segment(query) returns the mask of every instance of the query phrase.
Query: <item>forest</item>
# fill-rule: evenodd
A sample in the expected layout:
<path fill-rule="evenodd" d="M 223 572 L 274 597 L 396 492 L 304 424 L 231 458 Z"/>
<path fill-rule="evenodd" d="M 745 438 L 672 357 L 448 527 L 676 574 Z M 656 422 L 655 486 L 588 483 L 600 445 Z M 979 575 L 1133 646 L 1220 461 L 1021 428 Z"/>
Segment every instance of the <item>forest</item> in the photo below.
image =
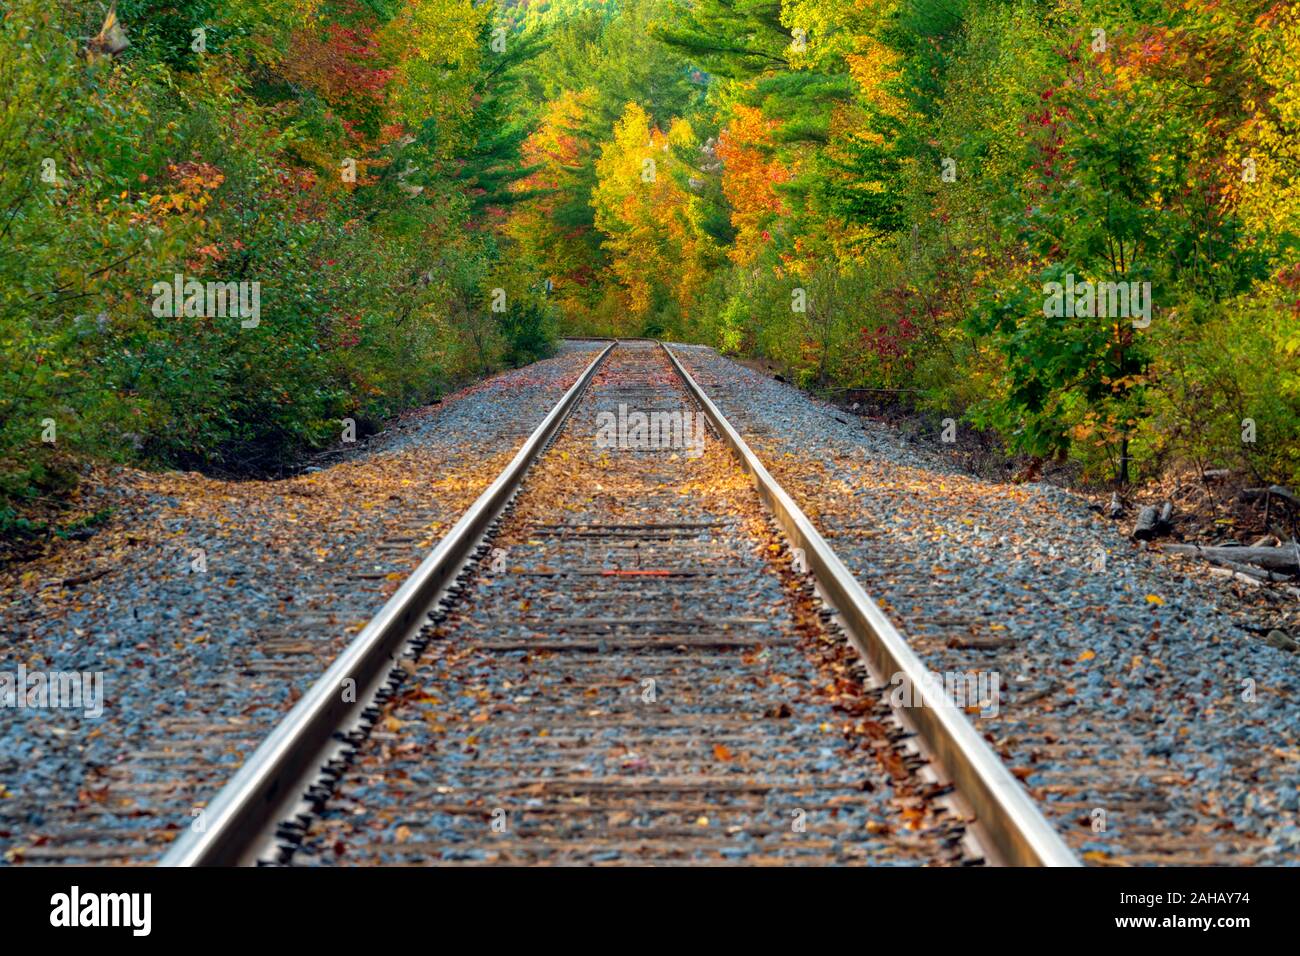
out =
<path fill-rule="evenodd" d="M 90 462 L 117 462 L 245 475 L 278 474 L 352 427 L 362 434 L 489 371 L 547 356 L 559 336 L 651 337 L 704 344 L 778 368 L 794 383 L 831 398 L 851 389 L 992 437 L 1033 476 L 1048 462 L 1071 462 L 1085 482 L 1138 484 L 1174 465 L 1233 468 L 1262 483 L 1300 481 L 1300 5 L 1278 0 L 563 0 L 493 3 L 450 0 L 6 0 L 0 22 L 0 533 L 30 531 L 26 508 L 67 490 Z"/>

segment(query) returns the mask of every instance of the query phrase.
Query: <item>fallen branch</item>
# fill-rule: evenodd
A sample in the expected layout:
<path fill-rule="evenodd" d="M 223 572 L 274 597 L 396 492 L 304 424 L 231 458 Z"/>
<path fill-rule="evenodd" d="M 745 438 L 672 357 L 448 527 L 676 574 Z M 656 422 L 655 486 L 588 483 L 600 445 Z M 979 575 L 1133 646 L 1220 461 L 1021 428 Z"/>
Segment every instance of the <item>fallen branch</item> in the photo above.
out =
<path fill-rule="evenodd" d="M 1283 502 L 1290 508 L 1294 510 L 1300 509 L 1300 501 L 1287 488 L 1277 485 L 1267 487 L 1245 488 L 1240 491 L 1238 497 L 1242 501 L 1254 501 L 1262 498 L 1269 499 L 1276 498 Z"/>
<path fill-rule="evenodd" d="M 76 587 L 96 580 L 108 574 L 111 568 L 106 568 L 63 579 L 59 584 L 63 587 Z"/>
<path fill-rule="evenodd" d="M 1256 589 L 1259 595 L 1271 601 L 1287 603 L 1291 600 L 1300 600 L 1300 588 L 1289 585 L 1283 585 L 1279 587 L 1268 587 L 1266 582 L 1256 577 L 1238 572 L 1227 567 L 1211 564 L 1205 568 L 1207 572 L 1216 576 L 1222 576 L 1234 581 L 1249 585 Z"/>
<path fill-rule="evenodd" d="M 1254 570 L 1253 574 L 1246 574 L 1230 569 L 1232 568 L 1215 565 L 1206 569 L 1210 573 L 1220 576 L 1226 577 L 1236 581 L 1256 587 L 1262 587 L 1265 582 L 1252 575 L 1260 573 Z"/>
<path fill-rule="evenodd" d="M 1189 544 L 1185 545 L 1176 544 L 1166 545 L 1164 550 L 1172 553 L 1193 554 L 1217 564 L 1232 565 L 1253 565 L 1284 574 L 1293 576 L 1300 572 L 1300 547 L 1293 543 L 1282 547 L 1202 546 Z"/>
<path fill-rule="evenodd" d="M 1224 568 L 1234 571 L 1240 576 L 1247 576 L 1258 581 L 1281 582 L 1289 580 L 1288 576 L 1249 565 L 1223 559 L 1210 558 L 1212 562 Z"/>

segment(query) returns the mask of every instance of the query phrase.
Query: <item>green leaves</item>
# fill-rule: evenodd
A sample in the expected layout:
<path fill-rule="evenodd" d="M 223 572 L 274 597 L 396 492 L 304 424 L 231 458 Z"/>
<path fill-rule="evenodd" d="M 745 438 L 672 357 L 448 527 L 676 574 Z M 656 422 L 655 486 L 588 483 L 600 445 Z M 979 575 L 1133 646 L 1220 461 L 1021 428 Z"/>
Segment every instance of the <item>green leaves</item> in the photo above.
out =
<path fill-rule="evenodd" d="M 82 455 L 261 474 L 283 469 L 307 447 L 335 440 L 341 417 L 375 419 L 432 398 L 458 378 L 509 357 L 522 362 L 547 350 L 552 330 L 550 313 L 527 307 L 495 329 L 480 285 L 502 252 L 491 230 L 491 208 L 510 200 L 509 185 L 527 172 L 517 154 L 526 127 L 516 108 L 518 71 L 536 45 L 513 40 L 499 61 L 487 54 L 488 13 L 456 0 L 421 5 L 424 20 L 459 23 L 466 72 L 422 107 L 414 141 L 404 131 L 383 93 L 394 59 L 417 52 L 399 44 L 385 49 L 373 38 L 409 5 L 323 3 L 320 33 L 296 0 L 215 0 L 162 7 L 145 0 L 117 5 L 132 44 L 124 56 L 88 64 L 79 52 L 80 21 L 65 19 L 73 8 L 16 0 L 0 23 L 0 203 L 5 208 L 0 265 L 0 502 L 57 487 Z M 200 283 L 258 283 L 261 321 L 247 328 L 236 315 L 158 313 L 151 289 L 179 274 Z M 207 49 L 201 56 L 190 48 L 190 27 L 205 26 Z M 357 160 L 353 182 L 339 176 L 344 156 Z M 46 418 L 56 425 L 57 443 L 41 441 Z M 470 328 L 475 318 L 491 333 L 479 343 Z"/>

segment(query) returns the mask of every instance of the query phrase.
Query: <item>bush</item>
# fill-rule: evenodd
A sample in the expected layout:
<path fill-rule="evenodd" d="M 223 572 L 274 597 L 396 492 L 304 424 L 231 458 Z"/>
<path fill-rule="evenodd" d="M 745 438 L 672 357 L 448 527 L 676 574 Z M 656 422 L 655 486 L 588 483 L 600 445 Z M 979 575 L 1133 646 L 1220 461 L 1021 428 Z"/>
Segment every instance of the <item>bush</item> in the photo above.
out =
<path fill-rule="evenodd" d="M 0 264 L 0 506 L 65 487 L 83 455 L 262 474 L 282 470 L 305 449 L 334 441 L 346 416 L 372 421 L 437 395 L 451 383 L 506 361 L 528 362 L 550 348 L 554 320 L 531 300 L 495 327 L 482 282 L 504 251 L 490 230 L 466 230 L 472 202 L 453 177 L 434 174 L 451 161 L 439 143 L 474 144 L 473 111 L 454 106 L 407 129 L 381 93 L 402 54 L 400 44 L 371 42 L 386 25 L 382 15 L 348 4 L 197 0 L 182 17 L 174 6 L 134 1 L 117 7 L 132 44 L 119 57 L 87 56 L 80 41 L 100 29 L 94 13 L 70 1 L 14 0 L 0 21 L 0 156 L 21 158 L 0 164 L 0 206 L 8 212 Z M 191 313 L 159 296 L 177 274 L 200 283 L 241 283 L 258 315 Z M 200 57 L 189 50 L 191 22 L 208 25 L 208 50 Z M 478 87 L 456 85 L 447 95 L 486 98 L 492 91 L 486 78 Z M 426 28 L 446 40 L 437 18 L 465 15 L 451 7 L 430 12 Z M 339 175 L 341 156 L 352 156 L 355 185 Z M 510 162 L 508 144 L 496 147 L 491 162 Z M 477 29 L 455 37 L 477 50 Z M 305 14 L 323 6 L 328 16 L 318 24 Z M 492 331 L 470 344 L 472 326 Z"/>

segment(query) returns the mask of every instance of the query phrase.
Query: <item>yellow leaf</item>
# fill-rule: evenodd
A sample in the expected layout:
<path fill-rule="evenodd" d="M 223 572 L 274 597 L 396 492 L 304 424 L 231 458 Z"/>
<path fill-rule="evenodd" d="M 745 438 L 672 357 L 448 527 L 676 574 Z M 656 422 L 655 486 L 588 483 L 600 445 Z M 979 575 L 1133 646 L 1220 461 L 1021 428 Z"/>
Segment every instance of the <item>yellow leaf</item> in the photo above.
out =
<path fill-rule="evenodd" d="M 1156 594 L 1149 594 L 1145 596 L 1147 602 L 1154 605 L 1162 605 L 1166 602 Z"/>

